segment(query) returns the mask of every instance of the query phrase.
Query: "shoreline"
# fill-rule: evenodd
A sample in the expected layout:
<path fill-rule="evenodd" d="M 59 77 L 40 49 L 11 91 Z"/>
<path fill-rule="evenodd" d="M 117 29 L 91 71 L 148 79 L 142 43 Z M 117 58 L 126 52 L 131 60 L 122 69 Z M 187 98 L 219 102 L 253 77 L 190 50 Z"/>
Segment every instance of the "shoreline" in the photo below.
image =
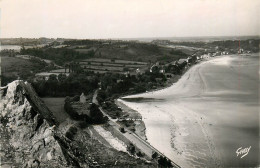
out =
<path fill-rule="evenodd" d="M 185 138 L 186 131 L 181 127 L 180 126 L 178 122 L 185 120 L 185 114 L 180 110 L 189 110 L 185 108 L 187 107 L 183 107 L 183 109 L 174 108 L 175 112 L 177 109 L 178 113 L 176 113 L 179 116 L 171 116 L 170 114 L 166 113 L 162 109 L 160 110 L 158 106 L 158 112 L 158 114 L 162 115 L 160 119 L 162 120 L 162 123 L 173 123 L 164 128 L 165 129 L 171 129 L 167 132 L 171 132 L 171 134 L 169 135 L 163 134 L 164 138 L 165 140 L 165 138 L 169 139 L 171 148 L 175 151 L 172 153 L 163 153 L 167 156 L 171 158 L 175 158 L 176 161 L 181 160 L 185 157 L 185 153 L 183 156 L 183 142 L 182 142 Z M 142 115 L 142 120 L 145 121 L 145 116 L 150 117 L 150 121 L 146 119 L 145 126 L 146 127 L 147 127 L 147 123 L 148 121 L 151 125 L 151 117 L 149 113 L 150 107 L 148 106 L 141 106 L 140 104 L 139 109 L 134 109 L 130 108 L 128 103 L 132 104 L 128 101 L 125 101 L 125 102 L 129 102 L 125 105 L 123 97 L 127 97 L 130 96 L 130 99 L 134 97 L 139 97 L 135 95 L 152 94 L 156 91 L 160 91 L 167 88 L 171 87 L 172 85 L 177 83 L 187 72 L 192 73 L 188 71 L 192 69 L 198 65 L 204 63 L 211 60 L 223 57 L 224 56 L 217 56 L 219 57 L 215 57 L 201 61 L 197 64 L 186 69 L 185 73 L 183 73 L 179 80 L 166 87 L 161 88 L 154 90 L 148 92 L 131 95 L 121 97 L 116 100 L 122 100 L 123 102 L 122 103 L 130 109 L 135 110 L 141 115 Z M 195 115 L 196 117 L 197 126 L 195 127 L 201 128 L 198 126 L 202 124 L 199 116 Z M 176 163 L 185 167 L 190 165 L 185 162 L 180 161 L 182 162 L 180 163 Z M 146 137 L 149 134 L 159 131 L 159 128 L 157 131 L 155 130 L 148 132 L 146 130 Z M 162 148 L 162 144 L 156 144 L 155 148 L 156 148 L 160 151 L 160 145 Z M 217 158 L 216 160 L 212 161 L 219 165 L 219 162 Z M 212 143 L 214 142 L 209 139 L 208 139 L 207 143 Z M 143 114 L 137 111 L 144 109 Z M 234 56 L 234 54 L 230 55 L 224 55 L 227 56 Z M 194 115 L 194 112 L 190 111 L 191 114 Z M 191 119 L 190 124 L 193 122 Z M 200 131 L 196 133 L 200 133 L 202 131 Z M 149 140 L 147 142 L 151 143 Z M 153 119 L 157 120 L 154 117 Z M 143 96 L 138 96 L 141 97 Z M 176 121 L 177 123 L 174 122 Z"/>
<path fill-rule="evenodd" d="M 124 114 L 126 112 L 129 116 L 130 119 L 134 121 L 135 127 L 134 125 L 135 131 L 135 132 L 138 136 L 144 140 L 147 140 L 146 133 L 146 128 L 144 123 L 142 119 L 142 115 L 138 112 L 137 111 L 132 109 L 126 105 L 120 100 L 116 99 L 118 100 L 115 100 L 115 103 L 119 108 L 120 106 Z"/>
<path fill-rule="evenodd" d="M 195 66 L 187 71 L 187 74 L 182 76 L 178 83 L 164 90 L 160 89 L 159 91 L 155 92 L 144 93 L 128 96 L 129 100 L 135 100 L 137 97 L 145 100 L 140 102 L 124 100 L 125 105 L 137 111 L 141 114 L 147 128 L 146 134 L 148 138 L 148 142 L 160 151 L 163 151 L 165 155 L 173 159 L 180 165 L 184 167 L 189 167 L 194 164 L 203 167 L 207 167 L 207 165 L 224 166 L 233 165 L 239 165 L 243 163 L 240 159 L 230 154 L 237 149 L 239 145 L 247 146 L 249 142 L 256 148 L 254 133 L 249 136 L 253 138 L 250 142 L 245 141 L 247 133 L 235 128 L 237 127 L 246 130 L 257 125 L 254 115 L 257 111 L 257 103 L 255 100 L 255 94 L 250 96 L 258 85 L 255 80 L 247 77 L 246 74 L 250 75 L 252 72 L 256 72 L 256 64 L 250 64 L 259 59 L 258 53 L 254 53 L 249 56 L 245 55 L 238 56 L 233 54 L 224 56 L 216 57 L 206 60 L 210 62 L 202 61 L 203 65 Z M 255 151 L 252 151 L 250 156 L 245 159 L 247 164 L 251 165 L 255 163 Z M 241 125 L 241 120 L 240 116 L 247 116 Z M 232 143 L 226 149 L 224 145 L 228 143 Z M 164 99 L 166 101 L 154 101 L 154 100 Z M 255 66 L 248 70 L 247 66 Z M 228 117 L 235 113 L 235 117 Z M 237 108 L 230 110 L 235 105 Z M 225 112 L 227 117 L 223 116 Z M 239 76 L 244 73 L 246 75 Z M 218 136 L 225 136 L 220 138 Z"/>
<path fill-rule="evenodd" d="M 143 128 L 141 131 L 140 128 L 135 127 L 136 129 L 136 133 L 139 137 L 143 139 L 149 143 L 147 136 L 147 132 L 146 125 L 144 121 L 143 115 L 139 112 L 138 111 L 131 108 L 122 101 L 126 101 L 122 98 L 125 97 L 130 96 L 137 95 L 135 94 L 131 95 L 124 95 L 115 100 L 115 104 L 119 107 L 124 111 L 127 111 L 127 114 L 136 113 L 137 113 L 137 115 L 141 116 L 140 121 L 141 121 L 140 125 L 141 124 Z M 191 69 L 195 66 L 200 64 L 206 61 L 208 61 L 211 59 L 203 60 L 205 59 L 201 60 L 198 63 L 194 64 L 186 69 L 185 69 L 181 75 L 175 76 L 175 80 L 174 78 L 171 82 L 167 82 L 166 86 L 150 90 L 147 92 L 139 93 L 137 94 L 153 93 L 153 92 L 162 90 L 170 87 L 175 84 Z M 176 141 L 175 138 L 170 138 L 169 136 L 170 140 L 170 143 L 172 148 L 176 151 L 177 155 L 181 155 L 183 151 L 179 151 L 175 146 Z M 171 127 L 171 132 L 177 132 L 178 126 L 174 125 L 175 126 Z M 161 152 L 164 154 L 163 152 L 159 150 Z M 173 134 L 169 135 L 172 136 L 172 135 Z M 170 155 L 166 156 L 169 157 L 169 156 Z M 174 135 L 173 137 L 175 137 Z"/>
<path fill-rule="evenodd" d="M 223 57 L 228 57 L 237 55 L 235 54 L 227 54 L 229 55 L 224 55 L 216 56 L 208 58 L 204 58 L 200 60 L 200 61 L 195 64 L 192 64 L 194 65 L 188 67 L 188 68 L 182 71 L 184 72 L 180 75 L 177 75 L 169 79 L 171 79 L 174 81 L 168 82 L 167 80 L 166 85 L 167 86 L 159 86 L 158 88 L 147 90 L 149 91 L 144 92 L 131 94 L 132 93 L 123 95 L 116 99 L 115 100 L 121 99 L 122 101 L 124 98 L 125 97 L 137 95 L 149 93 L 154 93 L 152 92 L 158 91 L 171 87 L 172 85 L 177 83 L 186 73 L 187 72 L 192 68 L 197 65 L 204 63 L 208 61 L 212 61 L 211 60 Z M 260 56 L 260 52 L 258 53 L 242 54 L 238 54 L 241 56 L 246 56 L 250 55 L 257 54 Z"/>

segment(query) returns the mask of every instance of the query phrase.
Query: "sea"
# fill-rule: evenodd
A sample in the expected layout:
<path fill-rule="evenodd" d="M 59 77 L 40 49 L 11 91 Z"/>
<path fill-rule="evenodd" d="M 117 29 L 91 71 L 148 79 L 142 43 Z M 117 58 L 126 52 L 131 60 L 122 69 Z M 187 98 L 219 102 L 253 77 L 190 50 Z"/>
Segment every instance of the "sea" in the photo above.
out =
<path fill-rule="evenodd" d="M 148 142 L 175 162 L 182 167 L 259 167 L 259 85 L 259 53 L 254 54 L 248 54 L 219 56 L 196 64 L 185 73 L 178 82 L 167 88 L 142 94 L 127 96 L 128 99 L 121 100 L 124 104 L 140 113 L 146 126 L 146 133 Z"/>

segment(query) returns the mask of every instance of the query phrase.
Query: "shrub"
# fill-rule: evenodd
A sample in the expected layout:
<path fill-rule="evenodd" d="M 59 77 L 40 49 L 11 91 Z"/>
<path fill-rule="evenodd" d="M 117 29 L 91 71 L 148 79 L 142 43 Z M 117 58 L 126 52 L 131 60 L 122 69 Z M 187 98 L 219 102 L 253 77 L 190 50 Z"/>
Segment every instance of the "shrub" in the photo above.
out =
<path fill-rule="evenodd" d="M 131 143 L 127 146 L 127 150 L 132 154 L 136 153 L 135 152 L 135 146 Z"/>
<path fill-rule="evenodd" d="M 143 154 L 141 151 L 137 152 L 136 156 L 137 155 L 139 157 L 143 157 L 144 156 L 144 152 Z"/>
<path fill-rule="evenodd" d="M 75 126 L 71 126 L 67 132 L 66 131 L 65 136 L 71 140 L 73 140 L 74 137 L 77 132 L 77 128 Z"/>

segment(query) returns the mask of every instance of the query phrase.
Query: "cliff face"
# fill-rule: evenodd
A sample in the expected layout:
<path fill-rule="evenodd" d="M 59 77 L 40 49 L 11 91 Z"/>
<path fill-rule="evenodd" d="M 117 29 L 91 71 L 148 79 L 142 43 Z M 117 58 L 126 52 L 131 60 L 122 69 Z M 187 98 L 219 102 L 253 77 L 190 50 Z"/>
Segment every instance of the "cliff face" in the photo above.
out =
<path fill-rule="evenodd" d="M 56 127 L 58 124 L 50 111 L 39 98 L 29 83 L 21 81 L 14 81 L 1 90 L 0 109 L 0 137 L 1 147 L 0 145 L 1 166 L 32 167 L 66 167 L 71 166 L 88 167 L 88 164 L 78 159 L 73 152 L 73 146 L 71 146 L 70 140 L 60 134 Z"/>

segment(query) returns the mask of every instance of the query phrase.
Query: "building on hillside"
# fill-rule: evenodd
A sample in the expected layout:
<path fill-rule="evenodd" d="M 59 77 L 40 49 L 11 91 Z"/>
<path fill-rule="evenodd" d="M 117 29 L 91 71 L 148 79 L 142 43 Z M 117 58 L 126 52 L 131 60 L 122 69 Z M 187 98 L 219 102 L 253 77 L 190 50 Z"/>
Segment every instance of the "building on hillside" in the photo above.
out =
<path fill-rule="evenodd" d="M 58 80 L 58 75 L 61 74 L 66 74 L 64 75 L 69 76 L 69 73 L 52 73 L 46 72 L 43 72 L 35 74 L 35 76 L 36 78 L 34 79 L 39 80 L 46 80 L 47 81 L 49 79 L 50 75 L 56 75 L 56 76 Z"/>
<path fill-rule="evenodd" d="M 164 74 L 165 72 L 165 70 L 164 69 L 160 69 L 159 72 L 160 73 Z"/>
<path fill-rule="evenodd" d="M 124 73 L 125 77 L 129 77 L 130 76 L 130 72 L 128 71 Z"/>
<path fill-rule="evenodd" d="M 242 52 L 245 51 L 241 48 L 238 50 L 238 54 L 244 53 Z"/>
<path fill-rule="evenodd" d="M 153 73 L 165 73 L 165 70 L 163 65 L 159 65 L 159 63 L 154 64 L 150 69 L 150 72 Z"/>
<path fill-rule="evenodd" d="M 118 80 L 115 82 L 119 83 L 124 81 L 121 79 L 116 79 Z"/>
<path fill-rule="evenodd" d="M 140 74 L 141 72 L 139 68 L 136 69 L 136 74 Z"/>
<path fill-rule="evenodd" d="M 182 64 L 186 64 L 188 62 L 187 59 L 179 59 L 177 62 L 177 64 L 181 65 Z"/>
<path fill-rule="evenodd" d="M 80 102 L 82 103 L 86 103 L 86 97 L 83 92 L 80 97 Z"/>

